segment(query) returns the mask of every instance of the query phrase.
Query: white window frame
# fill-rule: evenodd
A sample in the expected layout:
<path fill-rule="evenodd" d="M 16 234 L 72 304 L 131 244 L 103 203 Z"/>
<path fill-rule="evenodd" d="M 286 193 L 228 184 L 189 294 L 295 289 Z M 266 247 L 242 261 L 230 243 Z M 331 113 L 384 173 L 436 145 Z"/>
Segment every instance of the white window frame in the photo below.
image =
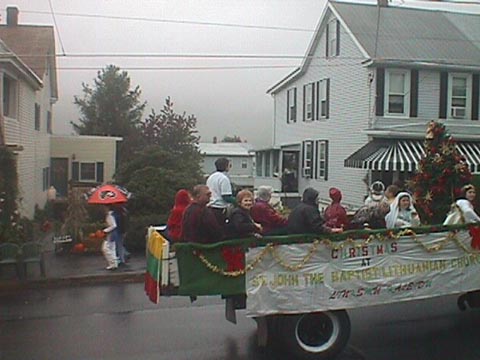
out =
<path fill-rule="evenodd" d="M 323 79 L 319 81 L 318 91 L 319 105 L 318 103 L 319 109 L 319 119 L 326 119 L 327 117 L 327 106 L 328 102 L 327 93 L 327 83 L 328 83 L 327 79 Z"/>
<path fill-rule="evenodd" d="M 327 175 L 328 157 L 328 142 L 325 140 L 320 140 L 316 141 L 316 148 L 317 152 L 316 161 L 317 161 L 316 178 L 326 180 Z"/>
<path fill-rule="evenodd" d="M 288 90 L 287 89 L 287 93 L 288 101 L 287 99 L 288 107 L 289 107 L 287 111 L 287 123 L 292 122 L 296 122 L 297 120 L 296 92 L 296 88 L 292 88 Z"/>
<path fill-rule="evenodd" d="M 385 91 L 384 102 L 385 106 L 384 115 L 389 117 L 393 117 L 408 118 L 410 115 L 410 99 L 411 77 L 411 73 L 409 70 L 399 69 L 386 69 L 385 74 Z M 390 77 L 393 75 L 404 75 L 404 88 L 403 93 L 396 93 L 390 91 Z M 389 100 L 390 96 L 403 96 L 403 113 L 391 112 L 389 110 L 390 106 L 390 102 Z"/>
<path fill-rule="evenodd" d="M 314 143 L 312 140 L 308 140 L 303 142 L 302 167 L 302 176 L 306 178 L 312 178 L 313 174 L 312 173 L 312 167 L 314 159 L 314 148 L 313 150 Z"/>
<path fill-rule="evenodd" d="M 248 165 L 248 161 L 246 160 L 242 160 L 241 163 L 241 168 L 243 169 L 247 169 Z"/>
<path fill-rule="evenodd" d="M 314 117 L 314 97 L 313 95 L 314 83 L 309 83 L 305 85 L 305 98 L 305 121 L 313 121 Z M 309 107 L 310 109 L 310 117 L 309 114 Z"/>
<path fill-rule="evenodd" d="M 2 91 L 3 115 L 8 118 L 15 119 L 17 118 L 18 90 L 19 91 L 18 79 L 3 73 L 2 82 Z M 10 85 L 8 89 L 8 107 L 5 107 L 4 96 L 5 98 L 5 81 L 7 78 Z M 5 111 L 8 110 L 8 112 Z"/>
<path fill-rule="evenodd" d="M 448 88 L 447 117 L 448 119 L 463 120 L 470 119 L 471 110 L 472 94 L 472 75 L 464 73 L 448 73 Z M 463 108 L 465 113 L 464 117 L 460 116 L 453 116 L 454 107 L 453 106 L 453 82 L 454 78 L 462 78 L 466 80 L 466 88 L 465 107 L 456 107 L 459 108 Z"/>
<path fill-rule="evenodd" d="M 337 19 L 332 19 L 332 20 L 328 22 L 327 27 L 328 25 L 328 40 L 327 38 L 328 46 L 328 57 L 335 57 L 339 55 L 337 52 L 337 40 L 338 42 L 337 35 L 337 28 L 338 24 Z"/>
<path fill-rule="evenodd" d="M 89 181 L 96 182 L 97 180 L 97 166 L 96 162 L 79 162 L 79 181 L 84 182 L 91 182 Z M 93 165 L 94 171 L 94 178 L 86 178 L 83 176 L 82 165 Z"/>

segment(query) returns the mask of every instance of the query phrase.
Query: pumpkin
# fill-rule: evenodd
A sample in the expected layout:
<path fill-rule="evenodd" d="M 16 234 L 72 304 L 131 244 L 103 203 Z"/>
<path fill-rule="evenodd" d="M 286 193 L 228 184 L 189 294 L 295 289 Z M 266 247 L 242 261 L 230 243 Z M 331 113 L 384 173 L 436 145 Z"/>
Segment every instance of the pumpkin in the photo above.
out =
<path fill-rule="evenodd" d="M 96 233 L 96 237 L 99 239 L 101 239 L 105 237 L 105 233 L 101 230 L 97 230 Z"/>
<path fill-rule="evenodd" d="M 72 252 L 77 253 L 81 253 L 85 252 L 85 245 L 82 243 L 78 243 L 76 244 L 75 244 L 72 250 Z"/>

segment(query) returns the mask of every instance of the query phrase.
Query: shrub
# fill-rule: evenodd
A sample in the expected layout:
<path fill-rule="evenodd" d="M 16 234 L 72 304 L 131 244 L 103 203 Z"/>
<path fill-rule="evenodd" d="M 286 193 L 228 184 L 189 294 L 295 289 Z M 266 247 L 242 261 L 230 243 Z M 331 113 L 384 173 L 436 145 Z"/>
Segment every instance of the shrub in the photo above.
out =
<path fill-rule="evenodd" d="M 137 251 L 145 249 L 146 237 L 147 230 L 148 226 L 155 225 L 159 225 L 166 224 L 168 214 L 155 214 L 151 215 L 145 215 L 131 216 L 129 220 L 129 226 L 127 232 L 126 241 L 126 246 L 129 251 Z"/>

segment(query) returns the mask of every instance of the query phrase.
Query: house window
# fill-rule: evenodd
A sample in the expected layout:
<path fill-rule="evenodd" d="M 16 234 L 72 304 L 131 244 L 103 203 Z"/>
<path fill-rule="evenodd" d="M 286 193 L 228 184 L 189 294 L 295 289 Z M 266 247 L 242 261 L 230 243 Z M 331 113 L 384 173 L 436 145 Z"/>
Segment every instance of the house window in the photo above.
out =
<path fill-rule="evenodd" d="M 270 177 L 271 171 L 270 172 L 271 158 L 271 153 L 272 152 L 268 151 L 266 152 L 265 153 L 265 168 L 264 173 L 265 177 Z"/>
<path fill-rule="evenodd" d="M 247 161 L 248 160 L 242 160 L 241 164 L 241 168 L 243 169 L 247 169 L 248 164 Z"/>
<path fill-rule="evenodd" d="M 318 105 L 317 110 L 317 114 L 316 118 L 321 120 L 321 118 L 325 119 L 329 117 L 329 91 L 330 83 L 329 79 L 324 79 L 317 82 L 317 101 Z"/>
<path fill-rule="evenodd" d="M 261 152 L 257 152 L 256 155 L 256 175 L 260 177 L 262 176 L 263 164 L 262 159 L 263 161 L 263 153 Z"/>
<path fill-rule="evenodd" d="M 314 85 L 315 84 L 312 83 L 304 85 L 304 121 L 311 121 L 313 120 L 314 110 Z"/>
<path fill-rule="evenodd" d="M 16 118 L 17 91 L 17 84 L 15 80 L 5 75 L 3 77 L 3 115 L 12 118 Z"/>
<path fill-rule="evenodd" d="M 287 123 L 294 122 L 296 122 L 296 115 L 297 111 L 296 100 L 296 88 L 292 88 L 287 91 Z"/>
<path fill-rule="evenodd" d="M 278 176 L 279 174 L 279 161 L 280 151 L 278 150 L 274 150 L 273 153 L 273 162 L 272 160 L 273 166 L 273 176 Z"/>
<path fill-rule="evenodd" d="M 39 104 L 35 103 L 35 115 L 34 122 L 35 130 L 39 131 L 40 129 L 40 125 L 41 109 Z"/>
<path fill-rule="evenodd" d="M 327 180 L 328 168 L 328 141 L 323 140 L 319 140 L 318 142 L 317 140 L 317 171 L 316 178 L 319 179 Z"/>
<path fill-rule="evenodd" d="M 80 163 L 80 181 L 95 181 L 96 179 L 95 163 Z"/>
<path fill-rule="evenodd" d="M 410 111 L 410 98 L 409 94 L 410 84 L 410 72 L 402 70 L 387 70 L 385 73 L 385 102 L 387 105 L 385 115 L 398 116 L 408 116 Z"/>
<path fill-rule="evenodd" d="M 52 115 L 51 111 L 47 111 L 47 132 L 48 134 L 52 134 Z"/>
<path fill-rule="evenodd" d="M 312 173 L 313 157 L 314 153 L 313 150 L 313 146 L 314 142 L 312 141 L 303 141 L 302 146 L 303 152 L 302 171 L 303 177 L 308 178 L 312 178 Z"/>
<path fill-rule="evenodd" d="M 448 107 L 449 111 L 448 113 L 451 118 L 466 119 L 469 114 L 469 105 L 471 102 L 471 76 L 466 74 L 449 74 L 449 83 L 448 95 L 449 93 L 448 102 Z"/>
<path fill-rule="evenodd" d="M 326 53 L 327 57 L 331 57 L 338 56 L 339 54 L 339 25 L 338 21 L 335 19 L 329 22 L 327 26 L 326 47 Z"/>
<path fill-rule="evenodd" d="M 50 171 L 49 167 L 46 167 L 42 169 L 42 191 L 47 191 L 50 185 Z"/>

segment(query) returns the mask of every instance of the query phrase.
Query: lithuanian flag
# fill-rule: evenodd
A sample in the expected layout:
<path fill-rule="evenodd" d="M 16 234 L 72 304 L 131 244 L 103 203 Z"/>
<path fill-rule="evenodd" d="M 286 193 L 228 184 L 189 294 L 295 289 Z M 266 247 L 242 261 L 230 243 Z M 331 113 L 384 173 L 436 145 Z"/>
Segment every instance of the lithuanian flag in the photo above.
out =
<path fill-rule="evenodd" d="M 162 254 L 166 245 L 168 249 L 168 242 L 161 234 L 154 230 L 151 230 L 148 237 L 146 249 L 147 269 L 145 276 L 145 291 L 150 300 L 158 305 L 160 293 L 160 285 L 162 269 Z"/>

